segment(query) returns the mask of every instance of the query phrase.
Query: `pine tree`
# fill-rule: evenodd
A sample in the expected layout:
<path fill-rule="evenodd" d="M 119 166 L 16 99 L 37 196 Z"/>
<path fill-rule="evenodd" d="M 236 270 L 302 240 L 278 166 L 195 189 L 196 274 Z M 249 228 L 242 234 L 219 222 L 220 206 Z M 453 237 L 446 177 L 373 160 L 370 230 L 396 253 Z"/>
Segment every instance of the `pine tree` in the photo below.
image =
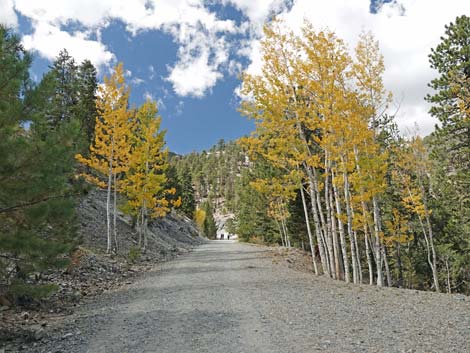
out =
<path fill-rule="evenodd" d="M 206 201 L 201 205 L 201 208 L 204 212 L 204 220 L 202 226 L 202 231 L 204 235 L 205 236 L 210 239 L 215 239 L 216 237 L 217 229 L 213 215 L 213 211 L 211 203 L 212 202 Z"/>
<path fill-rule="evenodd" d="M 179 185 L 180 189 L 181 205 L 181 211 L 186 214 L 189 218 L 193 218 L 196 205 L 194 194 L 194 189 L 192 185 L 192 181 L 191 176 L 188 170 L 184 169 L 178 177 Z"/>
<path fill-rule="evenodd" d="M 63 49 L 55 60 L 48 74 L 52 75 L 54 83 L 49 116 L 51 126 L 56 127 L 61 122 L 75 118 L 76 110 L 78 99 L 77 72 L 78 68 L 73 57 L 70 56 L 66 49 Z"/>
<path fill-rule="evenodd" d="M 78 118 L 85 133 L 87 145 L 91 144 L 94 138 L 96 116 L 99 114 L 96 107 L 96 93 L 98 88 L 97 79 L 97 74 L 96 69 L 89 60 L 84 60 L 78 68 L 77 86 L 78 94 L 77 102 L 75 110 L 77 118 Z"/>
<path fill-rule="evenodd" d="M 34 88 L 28 78 L 28 70 L 31 62 L 29 54 L 23 49 L 18 38 L 5 28 L 0 26 L 0 102 L 0 291 L 0 295 L 5 294 L 5 290 L 15 299 L 25 299 L 44 296 L 50 292 L 51 286 L 37 286 L 34 278 L 39 277 L 42 272 L 51 268 L 64 266 L 67 262 L 69 253 L 74 246 L 74 196 L 77 192 L 71 182 L 74 164 L 75 142 L 80 133 L 79 125 L 74 121 L 59 121 L 52 130 L 48 118 L 42 110 L 33 109 L 43 103 L 40 99 L 46 95 L 41 90 L 49 85 L 41 84 Z"/>

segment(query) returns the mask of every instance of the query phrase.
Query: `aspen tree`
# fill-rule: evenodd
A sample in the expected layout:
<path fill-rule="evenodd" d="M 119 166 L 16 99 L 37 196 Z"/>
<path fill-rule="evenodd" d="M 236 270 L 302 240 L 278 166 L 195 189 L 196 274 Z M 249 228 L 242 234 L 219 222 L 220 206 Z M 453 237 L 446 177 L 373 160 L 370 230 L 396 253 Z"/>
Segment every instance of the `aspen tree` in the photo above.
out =
<path fill-rule="evenodd" d="M 330 275 L 330 272 L 325 253 L 323 232 L 321 226 L 314 188 L 313 173 L 310 166 L 305 161 L 309 154 L 307 141 L 300 120 L 302 113 L 298 111 L 295 82 L 293 77 L 292 66 L 293 53 L 295 53 L 295 42 L 292 34 L 286 35 L 282 33 L 276 21 L 271 25 L 264 28 L 266 37 L 262 46 L 264 63 L 263 76 L 256 76 L 244 75 L 242 93 L 254 98 L 242 103 L 241 112 L 255 120 L 258 127 L 257 132 L 262 133 L 266 131 L 276 131 L 281 138 L 294 139 L 298 142 L 287 146 L 296 146 L 295 154 L 299 157 L 298 164 L 307 170 L 309 182 L 309 193 L 312 200 L 311 205 L 316 235 L 324 274 Z"/>
<path fill-rule="evenodd" d="M 415 137 L 408 142 L 406 148 L 401 151 L 400 160 L 393 174 L 403 188 L 402 204 L 408 210 L 417 216 L 426 245 L 427 261 L 431 269 L 435 290 L 440 293 L 440 287 L 438 278 L 437 261 L 437 255 L 434 243 L 434 233 L 432 227 L 430 218 L 432 210 L 429 209 L 424 183 L 429 173 L 429 163 L 423 142 L 420 137 Z"/>
<path fill-rule="evenodd" d="M 86 180 L 102 188 L 107 188 L 106 212 L 107 216 L 107 253 L 111 252 L 113 246 L 112 233 L 114 234 L 114 250 L 117 250 L 118 244 L 116 224 L 117 210 L 117 191 L 119 187 L 118 182 L 119 177 L 128 170 L 128 161 L 131 147 L 129 139 L 132 127 L 132 121 L 130 113 L 127 108 L 128 104 L 129 90 L 125 83 L 123 64 L 121 63 L 116 66 L 113 75 L 104 78 L 104 85 L 99 86 L 96 105 L 99 114 L 96 118 L 94 140 L 90 147 L 90 156 L 86 158 L 79 154 L 76 157 L 78 161 L 96 173 L 82 174 Z M 114 202 L 111 206 L 111 197 L 114 189 Z M 111 212 L 113 216 L 113 225 L 111 225 Z"/>
<path fill-rule="evenodd" d="M 355 50 L 355 60 L 352 73 L 355 79 L 359 94 L 359 98 L 364 107 L 364 116 L 373 132 L 373 142 L 375 145 L 377 136 L 379 132 L 379 118 L 386 110 L 391 100 L 391 94 L 386 91 L 383 84 L 383 74 L 385 70 L 384 59 L 380 52 L 378 43 L 371 33 L 362 33 Z M 384 283 L 382 270 L 383 260 L 381 233 L 382 235 L 379 204 L 380 189 L 378 192 L 372 195 L 374 242 L 374 250 L 376 263 L 377 277 L 377 285 L 381 287 Z M 379 178 L 375 181 L 379 183 L 384 179 Z"/>
<path fill-rule="evenodd" d="M 242 103 L 241 111 L 257 123 L 253 149 L 261 150 L 265 159 L 278 166 L 284 161 L 283 168 L 288 171 L 302 168 L 307 182 L 312 217 L 323 270 L 326 275 L 351 281 L 350 266 L 352 270 L 352 282 L 357 283 L 362 281 L 361 253 L 358 240 L 358 233 L 363 231 L 370 277 L 372 275 L 372 258 L 369 252 L 369 234 L 375 234 L 374 257 L 377 262 L 378 284 L 383 285 L 382 267 L 384 249 L 382 245 L 380 215 L 377 198 L 384 186 L 385 160 L 376 141 L 373 127 L 383 92 L 381 77 L 372 79 L 370 75 L 381 74 L 380 55 L 369 38 L 359 49 L 359 59 L 357 63 L 351 58 L 343 41 L 330 31 L 316 31 L 307 21 L 302 28 L 302 35 L 298 36 L 282 30 L 282 23 L 276 21 L 265 28 L 265 38 L 262 43 L 263 57 L 263 70 L 260 76 L 245 75 L 241 92 L 250 98 Z M 373 206 L 373 217 L 369 217 L 369 201 Z M 368 231 L 373 226 L 375 231 Z M 358 83 L 360 79 L 365 83 Z"/>
<path fill-rule="evenodd" d="M 147 246 L 147 231 L 149 219 L 165 216 L 172 206 L 179 206 L 181 202 L 179 198 L 175 200 L 168 200 L 167 196 L 176 193 L 174 188 L 166 189 L 167 178 L 165 172 L 168 167 L 168 151 L 165 147 L 165 131 L 160 131 L 161 117 L 157 116 L 157 104 L 152 101 L 147 101 L 137 110 L 130 140 L 132 146 L 129 157 L 129 164 L 122 184 L 122 188 L 128 200 L 126 207 L 132 215 L 136 216 L 139 230 L 139 245 L 144 251 Z"/>

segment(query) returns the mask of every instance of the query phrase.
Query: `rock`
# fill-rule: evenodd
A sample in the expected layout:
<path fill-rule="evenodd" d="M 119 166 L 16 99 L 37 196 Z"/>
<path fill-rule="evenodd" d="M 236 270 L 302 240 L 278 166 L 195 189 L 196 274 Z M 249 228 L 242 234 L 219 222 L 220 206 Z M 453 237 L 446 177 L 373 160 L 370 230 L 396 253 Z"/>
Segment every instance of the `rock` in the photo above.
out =
<path fill-rule="evenodd" d="M 62 338 L 62 339 L 66 339 L 72 337 L 73 335 L 73 333 L 67 333 L 63 335 Z"/>
<path fill-rule="evenodd" d="M 31 315 L 27 312 L 23 312 L 20 314 L 20 318 L 24 320 L 29 318 L 30 316 Z"/>
<path fill-rule="evenodd" d="M 31 330 L 30 335 L 31 339 L 35 341 L 38 341 L 43 339 L 45 335 L 45 331 L 41 325 L 34 325 L 29 329 Z"/>

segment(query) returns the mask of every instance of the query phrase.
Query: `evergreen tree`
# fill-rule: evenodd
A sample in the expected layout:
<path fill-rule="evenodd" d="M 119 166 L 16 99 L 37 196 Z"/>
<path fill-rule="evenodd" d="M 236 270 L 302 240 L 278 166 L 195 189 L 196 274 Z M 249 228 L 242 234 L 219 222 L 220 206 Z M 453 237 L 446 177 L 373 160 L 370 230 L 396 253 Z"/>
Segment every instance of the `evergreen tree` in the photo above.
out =
<path fill-rule="evenodd" d="M 192 185 L 191 175 L 187 169 L 184 169 L 178 177 L 179 188 L 180 188 L 179 194 L 181 198 L 181 209 L 189 218 L 193 218 L 196 205 L 194 194 L 194 189 Z"/>
<path fill-rule="evenodd" d="M 77 74 L 78 68 L 73 57 L 70 56 L 66 49 L 63 49 L 55 60 L 48 74 L 52 76 L 54 81 L 53 94 L 50 107 L 50 115 L 49 117 L 51 126 L 56 127 L 60 122 L 74 118 L 75 118 L 77 109 L 76 106 L 78 102 L 78 89 Z"/>
<path fill-rule="evenodd" d="M 88 146 L 93 141 L 94 137 L 95 124 L 98 113 L 96 106 L 96 94 L 98 86 L 97 81 L 97 74 L 96 69 L 89 60 L 84 60 L 79 67 L 77 81 L 78 99 L 76 107 L 76 114 L 85 133 Z"/>
<path fill-rule="evenodd" d="M 58 121 L 53 130 L 50 126 L 50 122 L 42 110 L 32 109 L 44 103 L 40 99 L 46 95 L 42 90 L 48 88 L 49 84 L 40 84 L 33 89 L 28 79 L 30 56 L 22 47 L 18 38 L 5 28 L 0 27 L 0 90 L 0 269 L 0 295 L 6 291 L 15 298 L 39 297 L 47 294 L 50 288 L 35 285 L 35 277 L 42 272 L 53 267 L 59 267 L 67 264 L 67 256 L 74 245 L 74 196 L 77 192 L 72 184 L 75 147 L 74 141 L 79 137 L 79 125 L 74 121 Z"/>
<path fill-rule="evenodd" d="M 436 153 L 444 158 L 449 172 L 453 174 L 453 179 L 461 187 L 460 191 L 468 193 L 468 181 L 470 177 L 470 116 L 469 112 L 470 104 L 470 17 L 464 15 L 456 18 L 455 23 L 451 23 L 445 27 L 445 34 L 442 38 L 440 44 L 432 50 L 429 56 L 431 67 L 437 71 L 439 76 L 430 82 L 430 86 L 435 92 L 425 98 L 432 104 L 430 114 L 440 120 L 442 126 L 438 128 L 436 132 L 435 146 L 442 151 Z"/>
<path fill-rule="evenodd" d="M 211 203 L 212 202 L 206 201 L 201 205 L 201 209 L 205 212 L 205 216 L 203 225 L 202 229 L 203 233 L 207 238 L 211 239 L 215 239 L 216 237 L 217 229 L 213 215 L 213 211 Z"/>
<path fill-rule="evenodd" d="M 445 26 L 445 33 L 437 47 L 432 50 L 429 57 L 431 68 L 437 70 L 439 76 L 428 85 L 435 91 L 425 99 L 432 104 L 430 113 L 440 121 L 440 125 L 428 140 L 431 146 L 432 152 L 431 156 L 434 161 L 430 187 L 432 191 L 431 200 L 433 208 L 433 225 L 440 235 L 437 241 L 437 250 L 439 254 L 439 265 L 441 269 L 441 279 L 448 292 L 455 290 L 469 292 L 470 272 L 470 193 L 468 188 L 470 179 L 470 17 L 464 15 L 456 18 L 455 22 Z"/>

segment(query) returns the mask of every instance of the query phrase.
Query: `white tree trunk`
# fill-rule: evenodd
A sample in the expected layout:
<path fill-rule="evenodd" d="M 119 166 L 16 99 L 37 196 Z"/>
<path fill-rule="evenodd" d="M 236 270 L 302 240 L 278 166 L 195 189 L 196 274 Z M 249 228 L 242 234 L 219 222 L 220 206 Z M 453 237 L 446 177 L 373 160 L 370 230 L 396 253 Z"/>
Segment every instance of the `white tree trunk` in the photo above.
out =
<path fill-rule="evenodd" d="M 335 198 L 336 210 L 338 216 L 337 218 L 339 234 L 340 234 L 340 241 L 343 259 L 344 269 L 344 280 L 348 283 L 350 282 L 349 261 L 347 251 L 346 242 L 343 223 L 341 219 L 341 215 L 342 215 L 340 203 L 339 194 L 335 182 L 334 183 L 335 177 L 332 171 L 332 184 Z"/>
<path fill-rule="evenodd" d="M 387 253 L 386 248 L 384 244 L 382 244 L 382 254 L 386 272 L 387 284 L 388 288 L 392 286 L 392 281 L 390 269 L 388 261 Z"/>
<path fill-rule="evenodd" d="M 309 166 L 305 165 L 304 166 L 306 170 L 309 181 L 309 195 L 311 199 L 311 206 L 317 240 L 317 244 L 319 249 L 320 258 L 322 265 L 323 273 L 329 277 L 331 276 L 329 270 L 325 248 L 322 237 L 320 223 L 317 211 L 315 194 L 313 182 L 313 175 L 311 170 Z"/>
<path fill-rule="evenodd" d="M 111 206 L 111 196 L 112 180 L 113 182 L 112 175 L 112 168 L 111 166 L 108 176 L 107 198 L 106 208 L 107 224 L 107 248 L 106 252 L 108 255 L 111 251 L 112 242 L 111 231 L 111 216 L 110 212 Z"/>
<path fill-rule="evenodd" d="M 117 254 L 118 250 L 118 246 L 117 227 L 117 177 L 115 173 L 114 175 L 114 191 L 113 210 L 113 231 L 115 247 L 115 251 Z"/>
<path fill-rule="evenodd" d="M 375 254 L 376 265 L 377 277 L 377 286 L 381 287 L 384 285 L 383 278 L 383 274 L 382 267 L 383 263 L 381 253 L 380 225 L 380 220 L 378 203 L 376 198 L 374 195 L 373 200 L 373 208 L 374 224 L 375 242 L 374 246 Z"/>
<path fill-rule="evenodd" d="M 353 233 L 352 222 L 352 214 L 350 202 L 349 187 L 349 183 L 347 173 L 343 171 L 343 181 L 345 204 L 347 220 L 347 227 L 348 235 L 350 242 L 350 246 L 352 262 L 353 276 L 353 283 L 359 283 L 359 279 L 357 265 L 356 251 Z"/>
<path fill-rule="evenodd" d="M 278 219 L 275 219 L 276 225 L 277 223 L 279 233 L 281 238 L 281 243 L 282 247 L 285 247 L 286 245 L 284 239 L 283 233 L 281 229 L 281 227 L 279 223 L 280 222 L 276 220 Z"/>
<path fill-rule="evenodd" d="M 372 285 L 374 284 L 373 275 L 373 270 L 372 261 L 370 253 L 369 240 L 369 235 L 367 229 L 368 228 L 366 223 L 365 223 L 364 227 L 364 231 L 365 237 L 364 235 L 365 245 L 366 255 L 367 259 L 369 275 L 369 284 Z"/>
<path fill-rule="evenodd" d="M 301 182 L 300 189 L 301 195 L 304 212 L 304 215 L 308 234 L 309 242 L 314 270 L 315 274 L 318 275 L 318 270 L 316 262 L 315 254 L 315 250 L 313 242 L 313 238 L 312 236 L 309 218 L 308 214 L 308 210 L 305 196 L 304 189 L 302 184 Z"/>
<path fill-rule="evenodd" d="M 321 218 L 324 224 L 323 228 L 326 240 L 329 257 L 330 271 L 334 279 L 337 279 L 336 262 L 334 251 L 334 246 L 332 234 L 330 207 L 328 199 L 329 197 L 328 193 L 329 191 L 329 184 L 328 169 L 325 172 L 325 187 L 324 185 L 325 193 L 325 205 L 327 218 L 325 223 L 323 215 L 321 211 Z"/>
<path fill-rule="evenodd" d="M 333 244 L 335 260 L 335 271 L 337 275 L 337 279 L 343 279 L 343 272 L 344 266 L 342 262 L 340 253 L 341 253 L 338 236 L 336 225 L 336 220 L 334 212 L 334 197 L 331 185 L 330 187 L 328 204 L 330 204 L 329 208 L 330 212 L 330 219 L 332 231 Z"/>
<path fill-rule="evenodd" d="M 284 218 L 282 218 L 281 221 L 281 223 L 284 234 L 285 239 L 286 247 L 289 248 L 291 247 L 290 238 L 289 238 L 287 226 Z"/>
<path fill-rule="evenodd" d="M 421 187 L 423 195 L 423 203 L 425 210 L 425 214 L 426 224 L 428 229 L 429 241 L 429 245 L 431 249 L 432 259 L 432 263 L 431 267 L 432 269 L 433 279 L 436 291 L 436 292 L 440 292 L 440 287 L 438 278 L 437 263 L 437 256 L 434 244 L 433 237 L 433 233 L 432 226 L 430 221 L 429 212 L 427 206 L 426 197 L 424 193 L 424 189 L 422 185 L 421 186 Z"/>

